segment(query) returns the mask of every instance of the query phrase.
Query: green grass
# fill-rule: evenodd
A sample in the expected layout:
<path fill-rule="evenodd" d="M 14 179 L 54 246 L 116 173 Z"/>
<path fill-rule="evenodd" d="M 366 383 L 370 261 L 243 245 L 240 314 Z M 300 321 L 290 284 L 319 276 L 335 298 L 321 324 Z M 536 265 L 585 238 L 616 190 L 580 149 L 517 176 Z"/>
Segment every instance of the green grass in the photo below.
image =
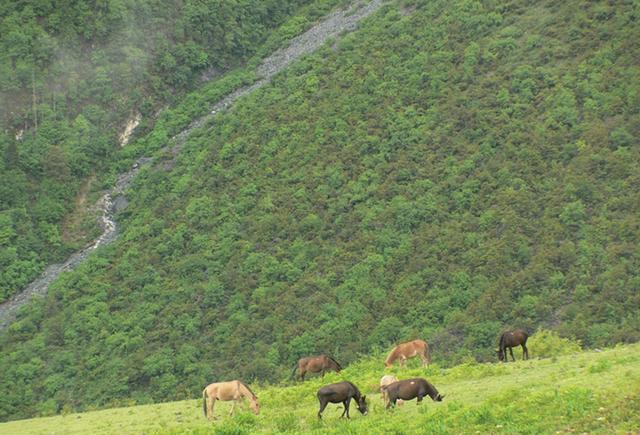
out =
<path fill-rule="evenodd" d="M 151 433 L 155 434 L 188 433 L 244 434 L 255 433 L 383 433 L 387 434 L 442 433 L 528 433 L 532 434 L 565 432 L 588 433 L 637 433 L 640 429 L 640 343 L 597 352 L 592 351 L 546 359 L 534 359 L 506 364 L 465 364 L 444 370 L 434 365 L 425 370 L 415 364 L 405 369 L 392 369 L 401 378 L 423 376 L 430 380 L 446 398 L 441 404 L 426 399 L 419 407 L 414 400 L 392 411 L 385 410 L 377 388 L 378 379 L 384 374 L 381 358 L 370 358 L 351 365 L 340 374 L 332 374 L 292 386 L 252 386 L 261 400 L 261 415 L 255 416 L 245 409 L 233 417 L 229 417 L 230 403 L 218 403 L 215 410 L 220 419 L 211 423 L 203 417 L 201 399 L 16 421 L 0 424 L 0 433 L 93 433 Z M 321 422 L 316 416 L 318 405 L 315 393 L 320 386 L 341 379 L 351 379 L 368 397 L 370 414 L 362 417 L 353 407 L 351 421 L 338 418 L 342 410 L 336 405 L 329 405 Z"/>

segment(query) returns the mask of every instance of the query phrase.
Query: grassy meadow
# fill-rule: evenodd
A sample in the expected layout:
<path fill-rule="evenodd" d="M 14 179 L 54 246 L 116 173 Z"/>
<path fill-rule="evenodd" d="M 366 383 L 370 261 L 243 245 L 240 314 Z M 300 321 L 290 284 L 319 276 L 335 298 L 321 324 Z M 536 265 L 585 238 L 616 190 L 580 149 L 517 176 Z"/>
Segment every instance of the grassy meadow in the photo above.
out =
<path fill-rule="evenodd" d="M 415 400 L 389 411 L 385 410 L 376 385 L 384 372 L 381 356 L 368 358 L 351 365 L 340 374 L 330 373 L 323 379 L 313 377 L 305 383 L 286 386 L 267 386 L 251 385 L 262 403 L 260 416 L 252 415 L 246 406 L 233 417 L 229 417 L 230 403 L 216 403 L 217 421 L 209 422 L 203 416 L 201 399 L 112 409 L 76 414 L 16 421 L 0 424 L 0 434 L 142 433 L 157 434 L 190 433 L 239 434 L 262 433 L 381 433 L 390 434 L 443 433 L 638 433 L 640 429 L 640 343 L 600 351 L 591 351 L 506 364 L 496 363 L 479 364 L 472 362 L 445 369 L 434 364 L 425 370 L 415 362 L 404 369 L 396 368 L 386 371 L 395 373 L 400 379 L 417 376 L 427 377 L 446 397 L 442 403 L 436 403 L 427 398 L 417 407 Z M 317 418 L 318 404 L 315 393 L 320 386 L 343 379 L 353 381 L 368 398 L 370 414 L 362 417 L 353 404 L 351 411 L 351 420 L 340 419 L 341 407 L 333 404 L 327 408 L 321 421 Z M 521 356 L 519 348 L 515 353 L 517 358 Z M 199 397 L 199 391 L 194 391 L 194 397 Z"/>

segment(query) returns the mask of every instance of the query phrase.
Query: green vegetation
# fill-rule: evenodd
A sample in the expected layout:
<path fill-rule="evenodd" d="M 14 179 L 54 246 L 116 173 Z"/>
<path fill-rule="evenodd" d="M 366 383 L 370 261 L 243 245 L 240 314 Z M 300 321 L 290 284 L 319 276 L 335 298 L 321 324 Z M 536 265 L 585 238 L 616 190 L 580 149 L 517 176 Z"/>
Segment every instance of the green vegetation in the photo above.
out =
<path fill-rule="evenodd" d="M 108 0 L 97 2 L 4 2 L 0 7 L 0 303 L 11 296 L 35 278 L 47 264 L 61 260 L 96 236 L 95 215 L 86 212 L 86 194 L 108 188 L 115 175 L 119 136 L 126 121 L 137 113 L 142 115 L 142 130 L 151 128 L 159 109 L 199 83 L 203 74 L 219 74 L 253 58 L 253 62 L 299 33 L 337 4 L 339 0 L 139 1 Z"/>
<path fill-rule="evenodd" d="M 72 410 L 190 398 L 208 382 L 232 378 L 276 382 L 288 376 L 298 357 L 324 351 L 345 365 L 402 339 L 426 338 L 440 367 L 474 361 L 492 361 L 499 333 L 508 326 L 551 329 L 590 348 L 640 340 L 640 188 L 640 32 L 638 3 L 490 1 L 430 1 L 392 2 L 354 33 L 308 57 L 191 136 L 172 171 L 144 168 L 132 189 L 129 208 L 119 217 L 124 230 L 118 242 L 101 250 L 74 272 L 63 276 L 44 299 L 31 305 L 1 338 L 0 420 Z M 599 392 L 594 385 L 577 383 L 572 389 L 518 395 L 516 383 L 494 398 L 497 408 L 423 407 L 438 427 L 458 412 L 485 429 L 506 420 L 504 413 L 532 406 L 541 416 L 537 427 L 518 415 L 517 427 L 547 430 L 558 412 L 589 428 L 601 402 L 619 405 L 625 396 Z M 635 386 L 605 363 L 583 371 L 626 391 Z M 155 148 L 168 137 L 166 129 L 153 131 L 135 146 Z M 461 384 L 459 393 L 482 400 L 483 393 Z M 177 114 L 203 110 L 187 100 Z M 297 425 L 283 409 L 279 425 Z"/>
<path fill-rule="evenodd" d="M 550 357 L 562 355 L 566 355 L 579 352 L 581 348 L 580 343 L 564 338 L 560 337 L 552 331 L 540 330 L 526 342 L 528 346 L 536 349 L 536 355 L 539 357 Z"/>
<path fill-rule="evenodd" d="M 640 428 L 640 345 L 619 347 L 599 353 L 591 352 L 551 359 L 522 361 L 506 364 L 485 364 L 469 363 L 447 369 L 431 365 L 428 369 L 415 368 L 394 371 L 400 379 L 418 376 L 428 378 L 445 397 L 444 402 L 436 403 L 427 398 L 418 407 L 415 400 L 389 411 L 385 410 L 377 386 L 383 372 L 382 357 L 365 359 L 349 367 L 339 375 L 333 373 L 322 379 L 318 377 L 297 386 L 252 386 L 261 401 L 261 414 L 255 417 L 244 405 L 244 411 L 229 418 L 230 402 L 218 402 L 215 407 L 219 421 L 209 422 L 203 416 L 201 399 L 161 404 L 122 408 L 0 424 L 0 433 L 49 433 L 53 428 L 69 433 L 117 434 L 136 433 L 165 434 L 190 433 L 194 434 L 311 433 L 411 434 L 508 433 L 530 434 L 557 433 L 636 433 Z M 344 379 L 352 380 L 367 396 L 370 414 L 362 417 L 353 407 L 351 421 L 340 420 L 341 407 L 329 405 L 321 422 L 317 419 L 318 403 L 314 393 L 323 385 Z M 606 369 L 596 372 L 591 369 L 600 365 Z M 190 395 L 198 397 L 201 389 L 196 389 Z"/>

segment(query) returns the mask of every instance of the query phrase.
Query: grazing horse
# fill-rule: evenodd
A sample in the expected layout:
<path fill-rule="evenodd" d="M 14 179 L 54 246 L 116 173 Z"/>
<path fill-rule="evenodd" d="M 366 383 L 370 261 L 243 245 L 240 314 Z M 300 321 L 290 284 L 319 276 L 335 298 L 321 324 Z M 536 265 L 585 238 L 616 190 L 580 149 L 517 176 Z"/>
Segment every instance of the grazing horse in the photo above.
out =
<path fill-rule="evenodd" d="M 516 330 L 514 331 L 509 331 L 502 334 L 499 341 L 499 348 L 497 352 L 499 357 L 499 361 L 508 361 L 506 353 L 506 349 L 508 348 L 511 355 L 513 361 L 515 361 L 513 353 L 512 348 L 520 345 L 523 349 L 523 359 L 528 359 L 528 350 L 526 346 L 526 342 L 528 338 L 528 334 L 522 330 Z"/>
<path fill-rule="evenodd" d="M 426 341 L 418 339 L 408 342 L 399 344 L 390 353 L 385 362 L 385 366 L 388 368 L 392 367 L 394 362 L 400 358 L 400 365 L 404 366 L 407 359 L 419 356 L 423 362 L 423 366 L 428 365 L 431 361 L 429 353 L 429 347 Z"/>
<path fill-rule="evenodd" d="M 386 375 L 381 378 L 380 383 L 380 390 L 382 394 L 382 398 L 385 402 L 386 403 L 385 393 L 385 389 L 382 387 L 384 387 L 395 382 L 398 382 L 398 378 L 394 375 Z M 399 406 L 404 404 L 403 400 L 399 399 L 397 403 Z"/>
<path fill-rule="evenodd" d="M 323 378 L 326 370 L 332 370 L 339 373 L 342 369 L 339 363 L 332 358 L 326 355 L 320 355 L 318 356 L 304 357 L 299 360 L 297 366 L 293 370 L 292 377 L 295 377 L 296 368 L 299 372 L 299 376 L 303 382 L 306 373 L 316 373 L 321 372 Z"/>
<path fill-rule="evenodd" d="M 241 381 L 237 380 L 215 383 L 209 384 L 203 391 L 203 408 L 205 416 L 211 419 L 215 418 L 213 414 L 214 404 L 216 400 L 227 401 L 234 401 L 230 414 L 231 416 L 234 412 L 236 404 L 245 398 L 249 400 L 251 409 L 258 416 L 260 408 L 257 396 L 252 392 L 248 386 Z M 207 405 L 207 398 L 210 400 Z"/>
<path fill-rule="evenodd" d="M 329 402 L 334 403 L 343 403 L 344 407 L 344 410 L 341 416 L 349 418 L 349 408 L 351 400 L 355 399 L 359 410 L 363 415 L 367 415 L 368 411 L 366 400 L 366 396 L 361 394 L 358 388 L 352 383 L 348 381 L 345 381 L 324 386 L 318 390 L 317 395 L 320 405 L 320 409 L 317 416 L 322 419 L 322 413 L 328 404 Z"/>
<path fill-rule="evenodd" d="M 413 378 L 392 383 L 383 387 L 382 388 L 387 408 L 394 406 L 399 399 L 406 400 L 410 400 L 417 398 L 418 405 L 426 395 L 430 396 L 433 401 L 442 401 L 444 396 L 439 393 L 435 387 L 423 378 Z"/>

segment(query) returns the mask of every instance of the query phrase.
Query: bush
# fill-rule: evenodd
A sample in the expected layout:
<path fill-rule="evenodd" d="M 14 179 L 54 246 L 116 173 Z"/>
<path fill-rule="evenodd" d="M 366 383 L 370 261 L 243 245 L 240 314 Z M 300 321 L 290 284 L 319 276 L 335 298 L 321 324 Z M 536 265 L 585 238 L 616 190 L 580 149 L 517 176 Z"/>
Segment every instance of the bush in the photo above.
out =
<path fill-rule="evenodd" d="M 572 340 L 560 337 L 556 332 L 541 329 L 528 339 L 527 346 L 530 351 L 530 355 L 542 358 L 577 353 L 582 350 L 581 344 L 579 340 Z"/>

